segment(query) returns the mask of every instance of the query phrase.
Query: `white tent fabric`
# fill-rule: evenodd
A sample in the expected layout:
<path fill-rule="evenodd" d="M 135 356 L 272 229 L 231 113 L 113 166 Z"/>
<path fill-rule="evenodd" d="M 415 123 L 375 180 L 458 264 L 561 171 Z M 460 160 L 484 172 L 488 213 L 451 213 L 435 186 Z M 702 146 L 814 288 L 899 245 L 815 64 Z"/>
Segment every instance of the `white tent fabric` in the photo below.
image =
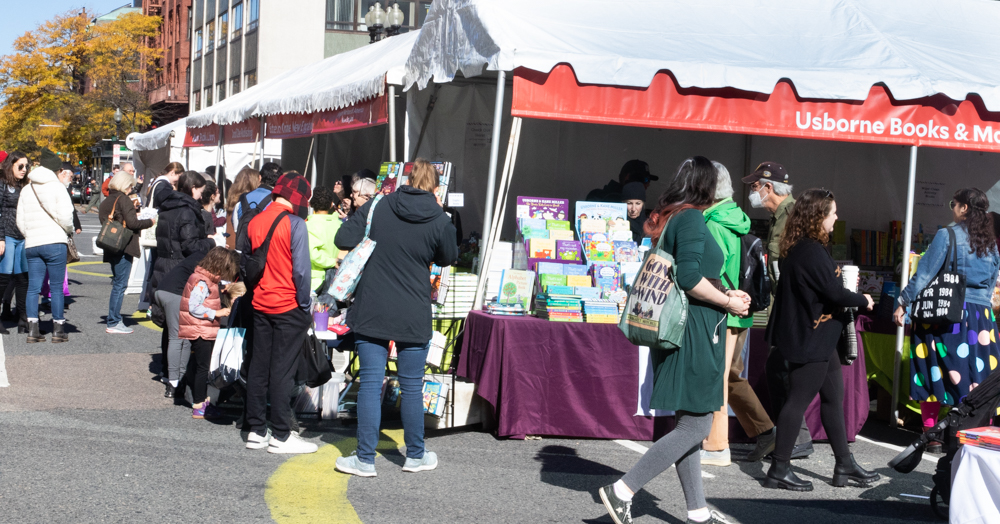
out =
<path fill-rule="evenodd" d="M 250 118 L 269 115 L 295 113 L 305 114 L 342 108 L 370 98 L 384 94 L 387 72 L 391 82 L 400 83 L 404 66 L 419 33 L 415 31 L 392 37 L 358 49 L 332 56 L 322 61 L 292 70 L 188 116 L 187 126 L 198 127 L 214 124 L 227 125 L 244 121 Z"/>
<path fill-rule="evenodd" d="M 185 132 L 185 119 L 178 120 L 142 134 L 136 137 L 134 150 L 139 151 L 144 151 L 160 149 L 168 145 L 171 141 L 171 135 L 177 135 L 184 136 Z"/>
<path fill-rule="evenodd" d="M 459 70 L 467 77 L 481 74 L 483 69 L 511 71 L 520 66 L 547 73 L 558 63 L 570 63 L 580 83 L 646 87 L 658 71 L 669 70 L 682 87 L 718 88 L 729 87 L 769 94 L 781 78 L 791 79 L 799 95 L 806 98 L 865 100 L 873 83 L 884 83 L 898 101 L 940 94 L 962 101 L 972 92 L 981 96 L 988 111 L 1000 111 L 1000 8 L 999 2 L 983 0 L 801 0 L 795 3 L 784 0 L 637 0 L 619 5 L 600 0 L 505 0 L 435 0 L 406 66 L 406 87 L 416 84 L 421 90 L 432 80 L 439 83 L 450 82 Z"/>

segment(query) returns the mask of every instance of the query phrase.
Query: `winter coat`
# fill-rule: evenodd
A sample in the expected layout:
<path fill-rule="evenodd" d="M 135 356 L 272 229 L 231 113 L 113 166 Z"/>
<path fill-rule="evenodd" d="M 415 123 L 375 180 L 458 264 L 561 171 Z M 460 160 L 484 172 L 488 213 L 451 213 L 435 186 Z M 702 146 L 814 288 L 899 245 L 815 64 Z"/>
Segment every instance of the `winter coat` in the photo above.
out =
<path fill-rule="evenodd" d="M 125 254 L 137 259 L 140 255 L 139 238 L 141 231 L 153 226 L 153 221 L 149 219 L 139 220 L 132 199 L 125 194 L 116 190 L 111 190 L 108 198 L 104 200 L 99 208 L 99 220 L 103 226 L 110 218 L 121 222 L 133 233 L 129 243 L 124 250 Z M 104 257 L 104 262 L 113 263 L 112 258 L 116 255 L 105 250 Z"/>
<path fill-rule="evenodd" d="M 165 274 L 182 260 L 195 253 L 206 253 L 216 245 L 215 241 L 207 236 L 203 208 L 191 196 L 179 191 L 173 191 L 164 200 L 160 206 L 156 228 L 157 256 L 150 281 L 153 293 L 157 288 L 158 282 Z"/>
<path fill-rule="evenodd" d="M 23 240 L 24 238 L 17 226 L 16 220 L 18 203 L 22 188 L 14 186 L 10 186 L 0 181 L 0 240 L 4 237 L 10 237 L 16 240 Z"/>
<path fill-rule="evenodd" d="M 178 334 L 178 338 L 182 340 L 195 340 L 199 338 L 207 340 L 216 340 L 220 324 L 218 318 L 212 320 L 196 318 L 189 311 L 189 301 L 191 297 L 192 291 L 199 281 L 204 281 L 208 284 L 209 294 L 203 303 L 204 307 L 217 311 L 222 309 L 221 298 L 219 287 L 219 277 L 210 273 L 202 267 L 196 267 L 193 273 L 188 279 L 181 296 Z"/>
<path fill-rule="evenodd" d="M 59 243 L 66 244 L 68 237 L 73 231 L 73 205 L 71 199 L 64 186 L 52 171 L 46 168 L 37 168 L 27 175 L 31 183 L 24 187 L 18 203 L 16 224 L 18 228 L 24 236 L 26 249 L 39 246 Z"/>
<path fill-rule="evenodd" d="M 748 217 L 736 204 L 731 198 L 726 198 L 707 209 L 703 212 L 708 230 L 717 242 L 723 253 L 725 260 L 720 278 L 725 286 L 730 287 L 729 282 L 735 287 L 739 287 L 739 277 L 741 272 L 742 250 L 741 236 L 745 235 L 749 232 L 751 223 Z M 728 313 L 727 326 L 735 328 L 750 328 L 753 323 L 752 317 L 742 318 Z"/>
<path fill-rule="evenodd" d="M 455 228 L 432 194 L 406 185 L 397 191 L 382 198 L 375 208 L 369 237 L 377 243 L 358 284 L 353 305 L 348 311 L 347 324 L 358 334 L 372 338 L 417 344 L 427 343 L 432 335 L 430 265 L 449 266 L 458 256 Z M 349 251 L 359 244 L 364 236 L 368 212 L 373 203 L 373 198 L 340 227 L 335 239 L 336 247 Z"/>

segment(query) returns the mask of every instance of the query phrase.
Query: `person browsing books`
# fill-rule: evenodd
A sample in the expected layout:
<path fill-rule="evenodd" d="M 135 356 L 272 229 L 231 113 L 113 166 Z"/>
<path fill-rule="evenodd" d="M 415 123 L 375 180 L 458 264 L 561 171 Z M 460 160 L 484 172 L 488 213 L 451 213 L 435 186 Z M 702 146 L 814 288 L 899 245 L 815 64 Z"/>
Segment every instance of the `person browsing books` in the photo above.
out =
<path fill-rule="evenodd" d="M 356 333 L 361 385 L 358 395 L 358 446 L 356 455 L 336 459 L 336 469 L 346 473 L 369 477 L 375 477 L 375 448 L 378 441 L 381 416 L 380 394 L 389 350 L 390 341 L 394 341 L 398 356 L 397 364 L 401 393 L 401 412 L 407 456 L 402 471 L 414 472 L 432 470 L 439 464 L 435 453 L 425 450 L 422 387 L 425 362 L 432 333 L 432 319 L 430 265 L 451 266 L 458 257 L 455 229 L 434 194 L 439 185 L 439 174 L 427 160 L 417 159 L 408 184 L 388 195 L 366 203 L 340 227 L 335 239 L 336 246 L 346 251 L 355 248 L 364 238 L 369 210 L 374 206 L 369 237 L 378 243 L 366 265 L 356 289 L 354 302 L 347 315 L 347 325 Z"/>

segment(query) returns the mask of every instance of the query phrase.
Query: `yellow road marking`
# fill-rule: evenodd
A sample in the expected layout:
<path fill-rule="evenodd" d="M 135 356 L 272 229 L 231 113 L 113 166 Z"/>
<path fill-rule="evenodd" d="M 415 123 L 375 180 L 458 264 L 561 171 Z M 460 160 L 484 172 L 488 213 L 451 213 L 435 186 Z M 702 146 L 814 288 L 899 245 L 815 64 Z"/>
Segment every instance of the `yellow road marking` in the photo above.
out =
<path fill-rule="evenodd" d="M 132 314 L 130 318 L 136 321 L 137 324 L 144 327 L 157 332 L 161 332 L 164 330 L 157 326 L 149 319 L 147 315 L 137 311 Z"/>
<path fill-rule="evenodd" d="M 68 265 L 68 271 L 71 273 L 81 274 L 84 275 L 102 277 L 110 278 L 113 276 L 110 274 L 89 272 L 76 269 L 76 267 L 94 265 L 104 265 L 104 262 L 90 261 L 92 262 L 79 262 Z"/>
<path fill-rule="evenodd" d="M 284 462 L 267 481 L 265 489 L 265 500 L 270 509 L 272 518 L 279 524 L 361 524 L 361 520 L 347 498 L 348 481 L 352 476 L 335 470 L 336 458 L 348 455 L 356 449 L 357 438 L 346 438 L 331 444 L 321 446 L 317 453 L 296 456 Z M 382 430 L 376 450 L 399 450 L 403 445 L 403 430 Z"/>

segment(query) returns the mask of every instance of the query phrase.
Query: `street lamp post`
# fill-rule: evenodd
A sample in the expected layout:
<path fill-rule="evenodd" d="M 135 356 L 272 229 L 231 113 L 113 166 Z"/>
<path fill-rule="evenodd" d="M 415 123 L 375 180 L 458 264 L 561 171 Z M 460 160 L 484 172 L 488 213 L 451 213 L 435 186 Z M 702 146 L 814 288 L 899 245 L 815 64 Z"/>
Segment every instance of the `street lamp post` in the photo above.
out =
<path fill-rule="evenodd" d="M 382 9 L 381 3 L 376 2 L 374 5 L 370 6 L 369 12 L 365 16 L 365 22 L 370 34 L 370 43 L 374 43 L 382 39 L 383 35 L 384 23 L 386 19 L 386 11 Z"/>
<path fill-rule="evenodd" d="M 389 27 L 386 31 L 386 36 L 389 37 L 398 35 L 404 20 L 404 14 L 399 7 L 398 3 L 394 3 L 393 7 L 387 10 L 386 21 Z"/>
<path fill-rule="evenodd" d="M 119 138 L 120 132 L 120 127 L 122 119 L 122 113 L 120 108 L 116 108 L 114 115 L 114 120 L 116 124 L 115 142 L 117 142 Z"/>

